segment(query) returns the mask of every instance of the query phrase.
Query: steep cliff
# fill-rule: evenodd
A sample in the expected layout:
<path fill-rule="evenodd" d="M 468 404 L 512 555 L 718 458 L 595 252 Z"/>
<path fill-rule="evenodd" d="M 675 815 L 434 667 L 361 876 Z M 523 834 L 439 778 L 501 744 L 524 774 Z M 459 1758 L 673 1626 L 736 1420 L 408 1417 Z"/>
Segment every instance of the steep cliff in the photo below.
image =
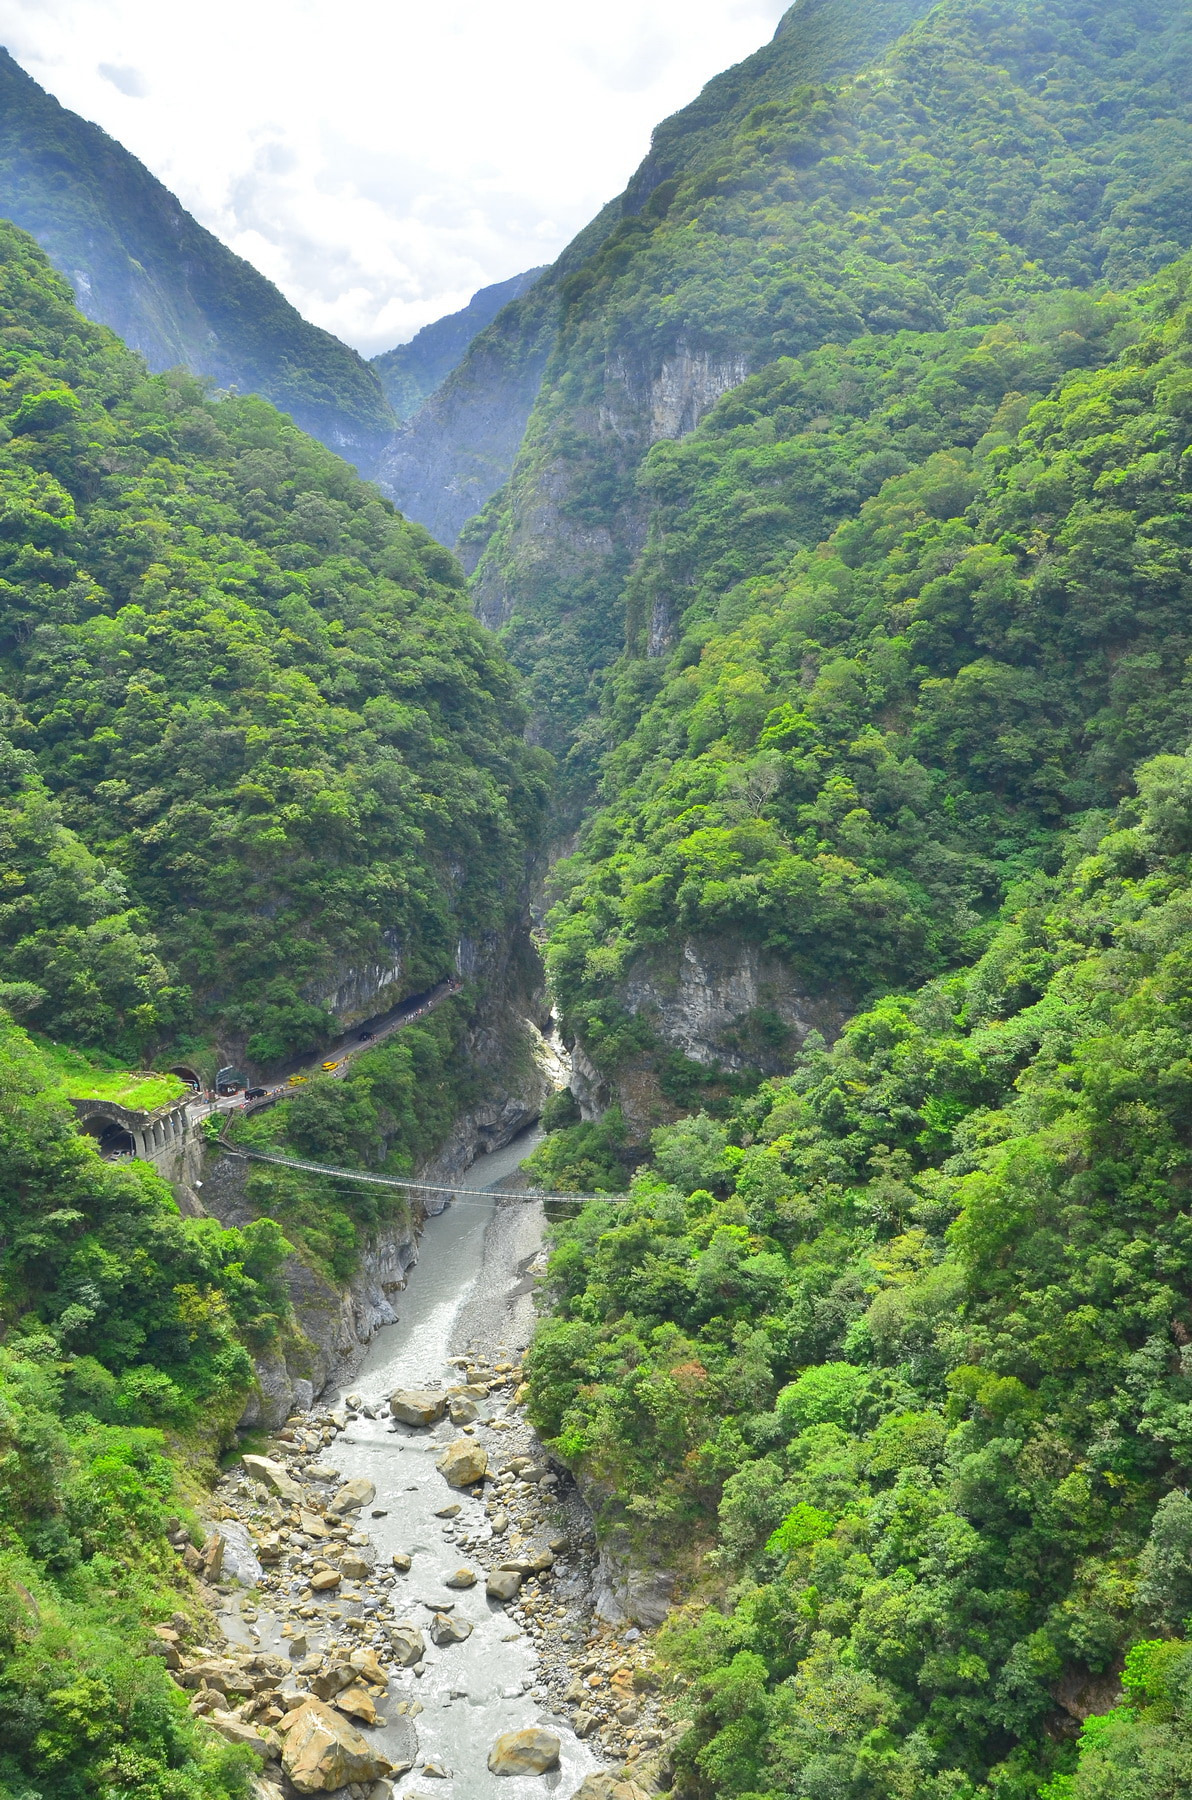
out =
<path fill-rule="evenodd" d="M 29 1019 L 82 1043 L 123 1041 L 128 1055 L 198 1032 L 264 1067 L 325 1041 L 333 1025 L 430 987 L 454 971 L 459 940 L 515 930 L 544 775 L 539 754 L 526 747 L 515 675 L 470 613 L 458 564 L 334 457 L 258 397 L 211 398 L 180 370 L 153 377 L 109 332 L 85 320 L 31 238 L 9 225 L 0 228 L 0 484 L 6 499 L 0 550 L 0 673 L 5 695 L 0 795 L 12 817 L 10 902 L 0 918 L 0 977 L 22 989 Z M 113 916 L 122 923 L 121 955 L 112 954 Z M 56 805 L 73 837 L 53 824 Z"/>
<path fill-rule="evenodd" d="M 585 823 L 578 855 L 559 870 L 549 957 L 576 1053 L 576 1095 L 590 1119 L 615 1101 L 632 1144 L 701 1097 L 708 1104 L 785 1065 L 810 1027 L 830 1040 L 851 1011 L 879 992 L 955 967 L 1022 872 L 1045 863 L 1063 818 L 1120 794 L 1135 756 L 1181 744 L 1184 623 L 1177 605 L 1158 637 L 1148 607 L 1124 604 L 1109 625 L 1071 556 L 1111 490 L 1091 487 L 1058 532 L 1057 560 L 1031 564 L 1023 519 L 1001 498 L 1005 467 L 1052 455 L 1045 411 L 1114 359 L 1185 293 L 1187 267 L 1130 296 L 1105 291 L 1150 276 L 1192 233 L 1192 215 L 1173 176 L 1189 153 L 1192 116 L 1176 75 L 1192 48 L 1186 11 L 1012 0 L 995 7 L 950 0 L 894 43 L 876 67 L 754 107 L 698 172 L 665 180 L 564 286 L 565 316 L 512 481 L 486 515 L 493 532 L 473 585 L 478 608 L 529 672 L 539 732 L 569 759 L 571 819 L 599 776 L 602 808 Z M 1081 644 L 1049 612 L 1021 613 L 1044 588 L 1084 618 Z M 1136 659 L 1154 659 L 1150 703 L 1124 695 Z M 1145 389 L 1159 442 L 1171 431 L 1163 385 Z M 784 32 L 825 15 L 794 9 Z M 1146 559 L 1123 551 L 1137 585 Z M 1039 532 L 1051 501 L 1032 500 Z"/>
<path fill-rule="evenodd" d="M 458 545 L 466 566 L 474 567 L 491 532 L 494 519 L 477 517 L 512 472 L 548 362 L 564 341 L 559 337 L 565 317 L 564 284 L 578 273 L 626 217 L 636 216 L 661 182 L 714 158 L 748 110 L 802 81 L 822 79 L 864 63 L 925 10 L 929 0 L 876 0 L 861 19 L 841 0 L 803 0 L 784 18 L 772 43 L 709 83 L 697 100 L 657 128 L 650 153 L 623 195 L 608 204 L 540 278 L 531 292 L 506 307 L 492 327 L 480 334 L 439 391 L 399 436 L 378 469 L 378 480 L 404 512 L 445 542 Z M 723 392 L 723 372 L 699 372 L 687 388 L 682 373 L 659 376 L 671 399 L 660 411 L 661 430 L 686 429 L 706 406 L 705 395 Z M 481 601 L 483 617 L 507 617 L 511 602 L 495 564 L 486 572 Z M 551 511 L 549 541 L 569 565 L 577 553 L 582 562 L 591 545 L 569 542 L 556 513 Z M 604 537 L 594 543 L 598 558 L 609 554 Z M 681 367 L 686 352 L 679 344 L 672 358 Z"/>
<path fill-rule="evenodd" d="M 525 294 L 545 271 L 544 265 L 479 290 L 465 308 L 423 327 L 410 341 L 370 359 L 398 420 L 408 421 L 441 385 L 463 358 L 472 342 L 493 320 L 504 307 Z"/>
<path fill-rule="evenodd" d="M 72 286 L 77 304 L 88 317 L 112 328 L 157 371 L 179 364 L 222 385 L 263 394 L 308 431 L 369 474 L 395 423 L 376 372 L 352 349 L 304 319 L 266 278 L 202 227 L 139 161 L 99 128 L 65 109 L 26 74 L 6 51 L 0 51 L 0 213 L 31 233 Z"/>
<path fill-rule="evenodd" d="M 464 991 L 436 1014 L 357 1058 L 345 1082 L 313 1081 L 302 1094 L 232 1128 L 228 1146 L 206 1146 L 197 1168 L 193 1146 L 187 1161 L 167 1170 L 181 1202 L 235 1229 L 265 1217 L 281 1224 L 293 1249 L 282 1269 L 293 1312 L 290 1329 L 255 1357 L 258 1385 L 244 1422 L 276 1425 L 358 1356 L 381 1326 L 392 1322 L 425 1218 L 443 1210 L 448 1196 L 435 1190 L 465 1178 L 478 1159 L 504 1147 L 536 1121 L 565 1076 L 557 1049 L 543 1035 L 550 1026 L 538 958 L 525 928 L 462 942 L 458 952 Z M 360 1165 L 428 1182 L 427 1191 L 364 1187 L 237 1157 L 238 1144 L 343 1166 Z M 404 1109 L 393 1073 L 402 1060 L 414 1077 Z M 440 1054 L 428 1054 L 437 1036 Z"/>
<path fill-rule="evenodd" d="M 558 308 L 538 396 L 510 480 L 467 535 L 479 616 L 504 628 L 510 654 L 528 674 L 538 734 L 569 759 L 572 794 L 590 792 L 599 733 L 592 725 L 604 674 L 625 647 L 627 580 L 660 523 L 656 492 L 638 478 L 652 445 L 690 433 L 724 393 L 781 356 L 802 356 L 818 347 L 1000 321 L 1057 286 L 1130 285 L 1192 242 L 1192 216 L 1183 197 L 1192 109 L 1177 74 L 1187 56 L 1187 15 L 1173 0 L 1143 13 L 1127 0 L 1091 11 L 1075 1 L 999 0 L 992 5 L 950 0 L 913 24 L 921 8 L 876 9 L 858 31 L 856 13 L 826 3 L 793 8 L 769 50 L 714 83 L 700 102 L 665 125 L 640 175 L 557 285 Z"/>

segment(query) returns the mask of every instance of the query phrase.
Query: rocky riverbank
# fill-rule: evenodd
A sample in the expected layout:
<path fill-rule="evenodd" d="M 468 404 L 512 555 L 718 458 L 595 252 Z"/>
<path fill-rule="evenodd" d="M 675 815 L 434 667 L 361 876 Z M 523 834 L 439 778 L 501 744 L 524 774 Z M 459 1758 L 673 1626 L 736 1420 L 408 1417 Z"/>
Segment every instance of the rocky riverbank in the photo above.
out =
<path fill-rule="evenodd" d="M 204 1549 L 179 1545 L 217 1604 L 222 1643 L 212 1646 L 165 1627 L 158 1640 L 195 1710 L 232 1742 L 248 1744 L 269 1760 L 259 1800 L 326 1792 L 370 1800 L 416 1794 L 408 1780 L 443 1782 L 437 1792 L 464 1800 L 498 1788 L 511 1799 L 558 1788 L 587 1800 L 660 1792 L 667 1729 L 658 1709 L 648 1639 L 634 1627 L 621 1635 L 591 1619 L 595 1556 L 582 1505 L 570 1484 L 545 1465 L 522 1411 L 521 1369 L 515 1364 L 460 1357 L 447 1379 L 383 1399 L 353 1394 L 343 1407 L 293 1416 L 260 1455 L 250 1454 L 218 1484 Z M 389 1455 L 414 1482 L 377 1481 L 348 1471 L 377 1427 L 397 1442 Z M 486 1713 L 498 1701 L 483 1743 L 452 1729 L 446 1714 Z M 624 1771 L 597 1768 L 594 1752 L 624 1764 Z"/>
<path fill-rule="evenodd" d="M 551 1467 L 525 1416 L 521 1358 L 534 1324 L 534 1284 L 544 1262 L 541 1206 L 506 1191 L 460 1196 L 442 1215 L 426 1219 L 396 1322 L 382 1326 L 326 1405 L 296 1409 L 219 1482 L 202 1551 L 179 1538 L 179 1550 L 205 1579 L 219 1620 L 216 1644 L 184 1634 L 167 1647 L 195 1708 L 235 1742 L 251 1742 L 269 1761 L 259 1800 L 316 1793 L 426 1800 L 431 1782 L 441 1800 L 531 1800 L 531 1795 L 631 1800 L 662 1787 L 668 1738 L 645 1633 L 605 1623 L 592 1610 L 600 1581 L 591 1517 L 567 1472 Z M 482 1159 L 494 1186 L 516 1180 L 524 1142 Z"/>

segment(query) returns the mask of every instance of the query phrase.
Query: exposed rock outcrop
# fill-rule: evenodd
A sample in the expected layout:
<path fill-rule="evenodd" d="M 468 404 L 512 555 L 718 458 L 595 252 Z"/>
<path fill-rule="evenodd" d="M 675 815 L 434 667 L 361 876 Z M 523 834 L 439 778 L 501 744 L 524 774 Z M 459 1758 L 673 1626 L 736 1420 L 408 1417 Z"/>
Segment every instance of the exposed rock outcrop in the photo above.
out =
<path fill-rule="evenodd" d="M 696 937 L 641 953 L 619 983 L 618 999 L 628 1013 L 648 1020 L 662 1045 L 710 1071 L 782 1073 L 814 1030 L 830 1043 L 838 1034 L 853 1007 L 846 996 L 811 998 L 803 992 L 778 957 L 745 939 Z M 656 1054 L 645 1051 L 606 1075 L 592 1060 L 581 1042 L 571 1050 L 570 1088 L 586 1121 L 597 1118 L 613 1103 L 620 1105 L 632 1143 L 644 1142 L 652 1129 L 677 1117 L 677 1110 L 665 1097 L 659 1083 Z"/>
<path fill-rule="evenodd" d="M 812 999 L 798 989 L 782 960 L 751 942 L 729 937 L 690 937 L 677 945 L 643 955 L 631 967 L 621 987 L 621 1000 L 630 1015 L 646 1014 L 668 1045 L 704 1067 L 732 1070 L 755 1068 L 765 1074 L 780 1073 L 813 1029 L 829 1040 L 837 1034 L 849 1009 L 838 1002 Z"/>
<path fill-rule="evenodd" d="M 345 967 L 304 989 L 304 997 L 312 1003 L 323 1006 L 347 1029 L 384 1012 L 402 999 L 404 965 L 397 933 L 385 930 L 382 934 L 389 954 L 386 958 L 356 966 Z"/>

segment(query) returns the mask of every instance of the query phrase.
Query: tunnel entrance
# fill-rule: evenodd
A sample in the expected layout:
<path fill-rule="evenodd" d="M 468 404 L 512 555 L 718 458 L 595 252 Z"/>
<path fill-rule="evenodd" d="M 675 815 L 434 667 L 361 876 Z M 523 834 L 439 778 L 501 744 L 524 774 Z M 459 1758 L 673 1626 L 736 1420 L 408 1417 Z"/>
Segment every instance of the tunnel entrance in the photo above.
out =
<path fill-rule="evenodd" d="M 82 1131 L 96 1140 L 100 1155 L 107 1161 L 136 1156 L 136 1145 L 131 1133 L 118 1123 L 99 1115 L 91 1115 L 82 1121 Z"/>
<path fill-rule="evenodd" d="M 167 1072 L 176 1075 L 197 1092 L 202 1090 L 202 1080 L 198 1072 L 186 1065 L 174 1065 Z"/>

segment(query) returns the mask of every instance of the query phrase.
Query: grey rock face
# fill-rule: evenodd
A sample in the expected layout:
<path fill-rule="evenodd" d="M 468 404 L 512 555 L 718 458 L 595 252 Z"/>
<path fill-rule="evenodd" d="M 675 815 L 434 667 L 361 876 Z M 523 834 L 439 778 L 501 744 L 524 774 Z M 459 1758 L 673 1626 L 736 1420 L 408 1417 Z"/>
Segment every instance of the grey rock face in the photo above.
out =
<path fill-rule="evenodd" d="M 789 1062 L 789 1053 L 767 1047 L 749 1036 L 751 1022 L 760 1009 L 777 1018 L 787 1030 L 791 1044 L 798 1048 L 814 1028 L 827 1037 L 836 1035 L 846 1010 L 811 999 L 799 991 L 781 960 L 752 943 L 736 939 L 689 938 L 675 951 L 641 957 L 631 968 L 623 989 L 623 1001 L 630 1014 L 647 1013 L 668 1044 L 702 1066 L 735 1070 L 759 1066 L 763 1073 L 779 1073 Z"/>
<path fill-rule="evenodd" d="M 846 996 L 813 999 L 804 993 L 779 958 L 742 938 L 702 936 L 646 950 L 635 959 L 619 985 L 618 998 L 629 1014 L 647 1019 L 665 1045 L 707 1068 L 729 1071 L 756 1069 L 768 1075 L 783 1072 L 814 1029 L 830 1042 L 838 1034 L 852 1007 Z M 629 1061 L 611 1078 L 594 1065 L 581 1043 L 573 1047 L 570 1086 L 585 1119 L 595 1119 L 613 1102 L 620 1105 L 633 1142 L 644 1142 L 653 1128 L 675 1118 L 675 1110 L 662 1094 L 651 1052 Z"/>
<path fill-rule="evenodd" d="M 540 1727 L 531 1727 L 502 1734 L 495 1741 L 488 1757 L 488 1768 L 492 1773 L 503 1776 L 540 1775 L 557 1766 L 562 1746 L 557 1735 Z"/>

